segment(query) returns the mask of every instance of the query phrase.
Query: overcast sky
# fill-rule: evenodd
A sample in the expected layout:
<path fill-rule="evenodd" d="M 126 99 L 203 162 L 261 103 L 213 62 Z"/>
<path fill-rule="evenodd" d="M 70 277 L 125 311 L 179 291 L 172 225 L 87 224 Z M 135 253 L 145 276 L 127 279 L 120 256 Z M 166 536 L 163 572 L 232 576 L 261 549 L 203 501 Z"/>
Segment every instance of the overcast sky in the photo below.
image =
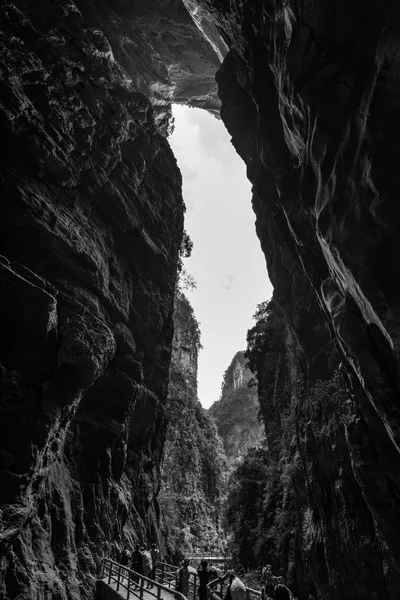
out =
<path fill-rule="evenodd" d="M 184 261 L 187 269 L 194 277 L 197 283 L 197 290 L 186 294 L 194 309 L 196 317 L 200 324 L 202 346 L 199 359 L 199 398 L 204 407 L 208 407 L 219 398 L 223 374 L 237 351 L 246 349 L 246 331 L 255 323 L 252 319 L 257 304 L 271 297 L 272 287 L 268 279 L 265 262 L 255 230 L 255 216 L 251 207 L 251 187 L 245 175 L 245 167 L 230 142 L 230 137 L 221 121 L 202 110 L 175 105 L 173 112 L 175 117 L 175 131 L 169 139 L 183 176 L 183 194 L 187 209 L 185 220 L 185 227 L 194 243 L 192 257 Z"/>

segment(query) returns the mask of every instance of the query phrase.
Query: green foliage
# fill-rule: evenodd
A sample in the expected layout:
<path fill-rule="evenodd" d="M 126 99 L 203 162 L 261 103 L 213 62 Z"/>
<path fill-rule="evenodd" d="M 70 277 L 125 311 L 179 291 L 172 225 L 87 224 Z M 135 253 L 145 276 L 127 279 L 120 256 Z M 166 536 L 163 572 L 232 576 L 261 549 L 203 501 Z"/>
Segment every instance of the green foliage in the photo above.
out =
<path fill-rule="evenodd" d="M 190 397 L 178 377 L 172 378 L 171 393 L 167 407 L 168 430 L 162 472 L 163 484 L 159 499 L 164 518 L 164 531 L 171 555 L 175 555 L 179 550 L 185 553 L 193 551 L 195 547 L 200 547 L 207 551 L 221 551 L 223 547 L 223 538 L 220 521 L 220 514 L 227 470 L 226 458 L 214 424 L 196 399 Z"/>
<path fill-rule="evenodd" d="M 284 321 L 282 312 L 278 304 L 272 299 L 258 305 L 255 313 L 252 318 L 257 322 L 247 333 L 247 348 L 244 355 L 248 362 L 248 367 L 252 373 L 256 374 L 261 371 L 261 361 L 265 361 L 267 352 L 275 353 L 281 351 L 284 332 Z"/>
<path fill-rule="evenodd" d="M 235 390 L 232 390 L 229 395 L 224 396 L 210 407 L 210 413 L 217 422 L 220 435 L 223 437 L 238 423 L 242 426 L 246 423 L 249 425 L 258 425 L 257 415 L 259 407 L 256 390 L 246 387 L 240 387 Z"/>
<path fill-rule="evenodd" d="M 181 334 L 183 333 L 188 339 L 189 345 L 193 344 L 198 350 L 202 348 L 201 341 L 201 334 L 200 325 L 195 316 L 194 311 L 190 303 L 182 291 L 178 289 L 175 295 L 174 326 L 175 330 Z M 182 365 L 176 362 L 172 366 L 178 372 L 182 372 Z"/>
<path fill-rule="evenodd" d="M 247 333 L 248 346 L 245 353 L 249 367 L 257 377 L 260 411 L 265 425 L 267 446 L 260 450 L 249 452 L 243 464 L 236 471 L 231 481 L 226 510 L 226 526 L 232 537 L 232 550 L 246 569 L 253 569 L 262 564 L 271 564 L 274 573 L 283 575 L 289 586 L 301 588 L 307 596 L 310 577 L 309 567 L 304 557 L 310 548 L 321 550 L 325 542 L 321 532 L 332 526 L 326 523 L 320 509 L 323 498 L 329 507 L 336 488 L 338 451 L 346 452 L 342 419 L 344 419 L 347 396 L 340 375 L 334 371 L 329 379 L 304 383 L 299 365 L 302 357 L 291 327 L 275 300 L 258 305 L 255 326 Z M 312 486 L 318 497 L 313 500 L 306 482 L 314 478 Z M 314 456 L 313 464 L 302 461 L 300 453 Z M 334 356 L 327 354 L 326 360 L 335 365 Z M 321 447 L 323 451 L 321 458 L 315 455 Z M 347 459 L 339 454 L 342 466 Z M 342 501 L 338 492 L 337 505 Z M 331 488 L 324 489 L 328 481 Z M 329 458 L 328 464 L 323 460 Z"/>
<path fill-rule="evenodd" d="M 177 287 L 178 291 L 182 293 L 189 290 L 192 291 L 197 288 L 197 284 L 194 278 L 187 270 L 183 263 L 183 258 L 190 258 L 193 248 L 193 242 L 188 234 L 185 229 L 183 232 L 179 253 L 177 270 L 178 272 L 178 278 Z"/>
<path fill-rule="evenodd" d="M 175 129 L 175 117 L 171 114 L 168 121 L 166 137 L 169 138 L 174 133 Z"/>
<path fill-rule="evenodd" d="M 165 422 L 166 440 L 164 446 L 162 470 L 162 483 L 159 498 L 161 512 L 163 516 L 162 531 L 170 556 L 177 559 L 199 547 L 205 551 L 222 551 L 225 541 L 221 527 L 220 518 L 223 496 L 226 484 L 227 465 L 221 442 L 214 423 L 197 399 L 197 384 L 196 380 L 197 354 L 200 347 L 200 330 L 191 305 L 182 293 L 177 291 L 175 305 L 174 322 L 175 330 L 168 396 L 165 414 Z"/>
<path fill-rule="evenodd" d="M 249 452 L 243 464 L 237 469 L 232 480 L 226 511 L 226 524 L 232 535 L 239 559 L 246 568 L 254 568 L 261 564 L 272 563 L 275 572 L 288 567 L 294 546 L 297 517 L 296 501 L 299 471 L 301 480 L 301 465 L 297 451 L 295 414 L 291 381 L 292 376 L 287 355 L 287 328 L 283 314 L 276 302 L 272 300 L 258 305 L 255 315 L 256 324 L 248 333 L 247 339 L 248 345 L 245 354 L 250 369 L 257 376 L 260 411 L 264 422 L 267 439 L 266 447 Z"/>

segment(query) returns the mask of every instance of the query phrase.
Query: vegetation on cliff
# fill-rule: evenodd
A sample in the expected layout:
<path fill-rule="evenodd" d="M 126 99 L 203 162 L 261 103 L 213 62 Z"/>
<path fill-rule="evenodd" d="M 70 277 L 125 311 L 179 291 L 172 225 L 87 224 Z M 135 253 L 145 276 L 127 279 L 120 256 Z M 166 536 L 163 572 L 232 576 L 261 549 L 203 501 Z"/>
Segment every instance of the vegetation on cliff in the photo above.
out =
<path fill-rule="evenodd" d="M 225 539 L 221 524 L 221 513 L 223 497 L 226 485 L 227 462 L 215 424 L 201 405 L 197 398 L 197 358 L 200 345 L 200 333 L 199 326 L 189 302 L 181 292 L 177 292 L 175 301 L 173 350 L 165 422 L 166 438 L 164 448 L 162 467 L 162 483 L 159 499 L 162 516 L 162 528 L 161 532 L 167 552 L 172 559 L 179 559 L 184 554 L 198 549 L 205 552 L 214 551 L 219 552 L 223 550 Z"/>
<path fill-rule="evenodd" d="M 309 593 L 328 598 L 350 598 L 357 588 L 357 598 L 372 598 L 371 589 L 386 588 L 384 571 L 373 571 L 373 564 L 383 560 L 384 552 L 374 532 L 372 519 L 356 479 L 347 441 L 348 432 L 353 428 L 354 400 L 343 377 L 334 346 L 330 342 L 323 344 L 324 330 L 314 329 L 319 342 L 317 356 L 304 367 L 303 351 L 294 334 L 290 319 L 274 299 L 258 307 L 255 326 L 248 332 L 248 347 L 245 354 L 250 368 L 257 375 L 260 409 L 265 426 L 266 442 L 265 447 L 250 451 L 231 479 L 226 511 L 226 524 L 233 537 L 232 547 L 243 567 L 253 569 L 267 563 L 271 564 L 274 573 L 282 575 L 295 594 L 301 599 L 307 599 Z M 370 566 L 361 572 L 358 566 L 360 560 Z M 342 574 L 352 571 L 351 585 Z M 364 539 L 361 532 L 367 528 L 371 535 Z M 357 427 L 363 423 L 358 412 Z"/>
<path fill-rule="evenodd" d="M 254 379 L 246 365 L 245 354 L 241 351 L 236 353 L 225 373 L 223 379 L 220 399 L 210 407 L 209 412 L 216 422 L 219 434 L 223 440 L 225 451 L 231 466 L 236 466 L 241 463 L 245 455 L 250 448 L 260 446 L 263 435 L 263 431 L 258 419 L 259 406 Z M 248 386 L 252 381 L 255 385 Z"/>

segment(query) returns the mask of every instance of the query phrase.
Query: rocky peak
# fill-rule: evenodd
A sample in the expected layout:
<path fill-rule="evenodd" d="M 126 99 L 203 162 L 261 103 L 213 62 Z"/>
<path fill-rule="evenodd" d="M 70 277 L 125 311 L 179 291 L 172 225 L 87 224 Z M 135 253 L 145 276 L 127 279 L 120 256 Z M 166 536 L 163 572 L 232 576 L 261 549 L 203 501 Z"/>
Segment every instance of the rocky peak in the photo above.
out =
<path fill-rule="evenodd" d="M 243 352 L 236 353 L 224 375 L 220 400 L 211 405 L 209 411 L 217 424 L 219 434 L 224 442 L 224 447 L 230 464 L 233 468 L 242 462 L 248 450 L 253 447 L 257 447 L 262 443 L 263 431 L 258 421 L 258 414 L 259 408 L 257 392 L 255 387 L 250 388 L 248 384 L 253 378 L 252 374 L 247 367 Z"/>
<path fill-rule="evenodd" d="M 245 360 L 242 352 L 238 352 L 234 357 L 230 366 L 225 374 L 222 388 L 221 397 L 222 398 L 228 395 L 239 387 L 246 385 L 251 380 L 251 373 L 246 367 Z"/>

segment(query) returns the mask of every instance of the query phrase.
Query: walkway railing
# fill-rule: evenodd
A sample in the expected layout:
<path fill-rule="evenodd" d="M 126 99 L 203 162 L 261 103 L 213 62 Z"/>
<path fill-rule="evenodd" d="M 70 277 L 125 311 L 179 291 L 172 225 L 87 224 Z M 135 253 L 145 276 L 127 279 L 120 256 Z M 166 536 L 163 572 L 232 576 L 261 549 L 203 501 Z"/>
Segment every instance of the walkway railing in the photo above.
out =
<path fill-rule="evenodd" d="M 178 568 L 167 563 L 159 562 L 156 568 L 156 579 L 152 580 L 139 573 L 108 558 L 104 558 L 103 565 L 103 579 L 110 586 L 128 600 L 136 598 L 139 600 L 143 600 L 145 592 L 155 599 L 160 600 L 163 596 L 162 591 L 169 593 L 169 597 L 173 594 L 175 600 L 197 600 L 197 594 L 198 576 L 194 573 L 190 573 L 189 584 L 189 592 L 187 597 L 181 593 L 176 591 L 176 576 Z M 207 584 L 208 598 L 212 600 L 218 600 L 224 596 L 228 582 L 227 576 L 217 578 Z M 246 600 L 261 600 L 261 591 L 254 590 L 250 588 L 246 588 Z"/>
<path fill-rule="evenodd" d="M 224 598 L 224 597 L 228 583 L 228 578 L 222 578 L 220 577 L 213 580 L 207 584 L 208 598 L 212 600 L 216 600 L 219 598 Z M 261 591 L 255 590 L 251 588 L 246 587 L 246 600 L 257 600 L 261 599 L 262 595 Z"/>
<path fill-rule="evenodd" d="M 171 587 L 164 585 L 157 581 L 154 581 L 138 573 L 127 567 L 115 562 L 106 557 L 103 562 L 103 579 L 118 592 L 128 600 L 135 598 L 142 600 L 145 593 L 159 600 L 162 598 L 162 590 L 169 594 L 173 593 L 176 600 L 186 600 L 186 597 L 181 593 L 174 591 L 171 592 Z M 154 586 L 147 588 L 147 584 Z"/>

